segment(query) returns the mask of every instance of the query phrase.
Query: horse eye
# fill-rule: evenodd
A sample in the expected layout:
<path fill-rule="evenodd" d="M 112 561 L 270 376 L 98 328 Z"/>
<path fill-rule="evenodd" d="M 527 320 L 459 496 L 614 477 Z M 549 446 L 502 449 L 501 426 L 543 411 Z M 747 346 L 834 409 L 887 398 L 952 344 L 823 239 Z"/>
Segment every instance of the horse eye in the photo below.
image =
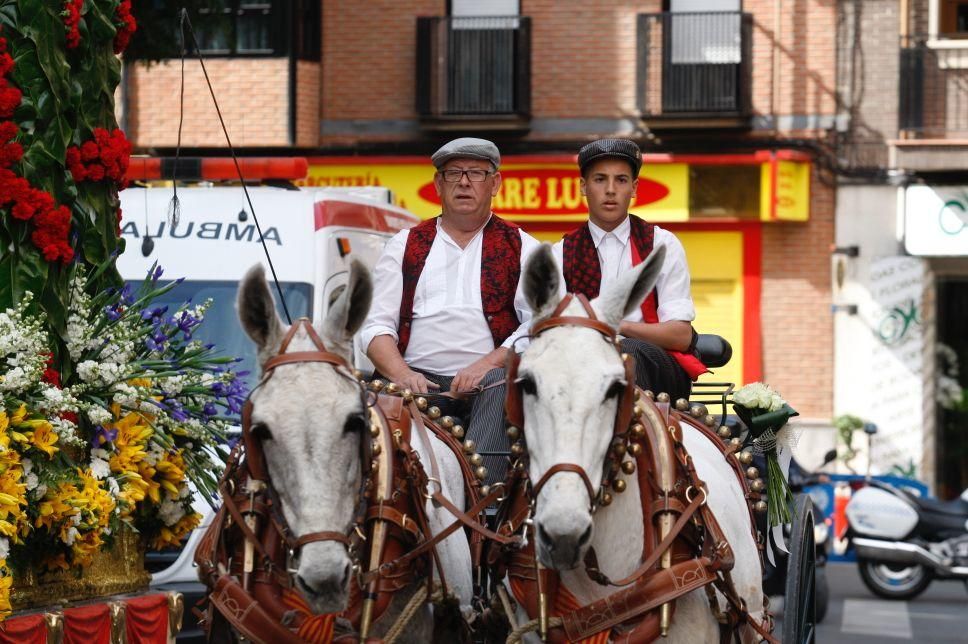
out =
<path fill-rule="evenodd" d="M 625 388 L 626 384 L 620 381 L 614 381 L 611 385 L 607 391 L 605 397 L 606 400 L 616 398 L 621 395 Z"/>
<path fill-rule="evenodd" d="M 536 385 L 534 380 L 529 376 L 521 376 L 517 381 L 521 389 L 525 394 L 533 396 L 537 396 Z"/>
<path fill-rule="evenodd" d="M 361 433 L 367 429 L 367 419 L 361 414 L 353 414 L 347 418 L 344 424 L 343 432 L 344 434 L 351 433 Z"/>
<path fill-rule="evenodd" d="M 250 432 L 253 437 L 261 441 L 272 440 L 272 435 L 267 425 L 263 423 L 256 423 L 251 427 Z"/>

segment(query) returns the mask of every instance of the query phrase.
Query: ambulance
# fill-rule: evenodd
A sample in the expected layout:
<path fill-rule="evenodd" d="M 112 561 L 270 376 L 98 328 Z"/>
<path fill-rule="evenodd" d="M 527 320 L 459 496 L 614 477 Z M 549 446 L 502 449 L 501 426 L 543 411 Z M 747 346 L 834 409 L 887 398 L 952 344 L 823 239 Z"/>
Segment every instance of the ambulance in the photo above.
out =
<path fill-rule="evenodd" d="M 383 187 L 326 188 L 298 187 L 293 183 L 307 176 L 306 159 L 239 159 L 248 192 L 247 199 L 232 159 L 132 159 L 128 174 L 131 185 L 121 193 L 123 251 L 116 264 L 125 281 L 137 287 L 155 263 L 163 269 L 162 282 L 184 277 L 184 281 L 156 302 L 175 307 L 188 300 L 199 304 L 211 297 L 212 305 L 193 338 L 215 345 L 220 354 L 242 358 L 235 370 L 251 372 L 245 379 L 251 388 L 258 375 L 254 345 L 241 328 L 235 306 L 238 282 L 255 263 L 264 265 L 281 319 L 307 317 L 317 322 L 324 318 L 331 302 L 347 282 L 350 261 L 357 258 L 372 269 L 387 240 L 395 233 L 419 223 L 417 216 L 392 204 L 393 195 Z M 155 589 L 182 592 L 189 608 L 204 594 L 193 561 L 194 549 L 214 515 L 207 503 L 196 495 L 195 506 L 204 518 L 182 547 L 147 554 L 146 563 Z M 188 609 L 179 642 L 203 641 L 202 632 Z M 356 365 L 364 371 L 373 368 L 357 346 Z M 270 258 L 285 301 L 284 308 L 271 278 Z M 177 215 L 172 205 L 176 191 L 170 180 L 177 175 Z"/>

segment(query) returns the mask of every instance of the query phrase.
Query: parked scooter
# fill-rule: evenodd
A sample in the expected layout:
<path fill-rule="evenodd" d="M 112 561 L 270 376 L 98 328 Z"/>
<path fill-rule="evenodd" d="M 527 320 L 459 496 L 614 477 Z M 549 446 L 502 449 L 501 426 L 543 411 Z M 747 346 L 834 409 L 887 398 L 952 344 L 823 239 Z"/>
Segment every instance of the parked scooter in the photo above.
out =
<path fill-rule="evenodd" d="M 848 536 L 856 552 L 859 571 L 865 585 L 876 595 L 890 599 L 911 599 L 923 592 L 934 579 L 962 579 L 968 583 L 968 489 L 953 501 L 941 501 L 919 497 L 909 491 L 870 478 L 866 486 L 854 493 L 846 507 L 846 514 L 849 527 Z"/>

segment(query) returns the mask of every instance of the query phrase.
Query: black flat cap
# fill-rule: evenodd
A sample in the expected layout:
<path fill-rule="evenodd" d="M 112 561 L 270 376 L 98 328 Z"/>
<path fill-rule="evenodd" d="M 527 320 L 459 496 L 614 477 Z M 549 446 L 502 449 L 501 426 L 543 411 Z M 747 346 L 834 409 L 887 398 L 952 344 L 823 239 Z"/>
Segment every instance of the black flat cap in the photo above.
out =
<path fill-rule="evenodd" d="M 460 158 L 468 158 L 484 160 L 491 162 L 496 170 L 500 166 L 501 157 L 497 147 L 493 142 L 478 138 L 465 137 L 452 140 L 441 147 L 431 157 L 432 163 L 438 170 L 451 159 Z"/>
<path fill-rule="evenodd" d="M 600 139 L 582 147 L 578 154 L 578 162 L 580 170 L 584 175 L 586 167 L 594 161 L 606 157 L 617 158 L 629 163 L 633 171 L 633 179 L 637 178 L 642 164 L 641 152 L 637 144 L 632 141 L 624 139 Z"/>

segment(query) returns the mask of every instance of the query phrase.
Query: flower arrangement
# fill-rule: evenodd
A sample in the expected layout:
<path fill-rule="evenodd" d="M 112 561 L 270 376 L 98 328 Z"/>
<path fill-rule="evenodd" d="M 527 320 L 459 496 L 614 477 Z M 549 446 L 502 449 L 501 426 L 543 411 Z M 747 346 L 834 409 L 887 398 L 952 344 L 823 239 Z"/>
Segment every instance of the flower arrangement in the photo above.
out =
<path fill-rule="evenodd" d="M 80 44 L 81 39 L 80 35 L 79 26 L 84 0 L 66 0 L 64 4 L 64 8 L 61 14 L 63 18 L 66 37 L 66 45 L 67 49 L 76 49 Z"/>
<path fill-rule="evenodd" d="M 66 164 L 75 182 L 90 181 L 112 180 L 123 189 L 126 183 L 125 174 L 128 168 L 131 146 L 121 129 L 115 129 L 110 132 L 103 128 L 95 128 L 92 133 L 94 138 L 84 142 L 79 146 L 70 146 L 66 152 Z"/>
<path fill-rule="evenodd" d="M 127 48 L 134 33 L 137 29 L 137 22 L 131 12 L 131 0 L 121 0 L 116 8 L 113 21 L 117 31 L 113 44 L 113 50 L 115 54 L 122 54 Z"/>
<path fill-rule="evenodd" d="M 190 483 L 209 500 L 215 493 L 225 434 L 231 415 L 239 413 L 245 396 L 244 386 L 230 367 L 234 359 L 216 356 L 214 348 L 192 340 L 192 333 L 202 321 L 210 303 L 186 304 L 172 311 L 152 303 L 179 282 L 158 285 L 162 270 L 155 268 L 138 288 L 109 289 L 91 294 L 89 286 L 101 266 L 89 271 L 76 264 L 71 267 L 67 347 L 74 369 L 59 372 L 51 367 L 50 341 L 42 314 L 34 313 L 33 295 L 27 292 L 18 305 L 0 313 L 0 575 L 0 618 L 9 610 L 9 572 L 40 563 L 42 569 L 78 569 L 90 564 L 92 557 L 123 525 L 140 532 L 152 549 L 178 544 L 198 523 L 201 517 L 193 510 Z"/>
<path fill-rule="evenodd" d="M 765 455 L 767 463 L 767 487 L 768 519 L 770 526 L 777 526 L 789 523 L 791 519 L 790 508 L 794 499 L 788 484 L 786 473 L 780 462 L 780 452 L 786 449 L 789 456 L 790 445 L 778 440 L 778 435 L 790 418 L 799 415 L 779 394 L 766 384 L 756 382 L 744 386 L 733 393 L 732 402 L 735 412 L 748 428 L 753 445 L 754 451 Z"/>

